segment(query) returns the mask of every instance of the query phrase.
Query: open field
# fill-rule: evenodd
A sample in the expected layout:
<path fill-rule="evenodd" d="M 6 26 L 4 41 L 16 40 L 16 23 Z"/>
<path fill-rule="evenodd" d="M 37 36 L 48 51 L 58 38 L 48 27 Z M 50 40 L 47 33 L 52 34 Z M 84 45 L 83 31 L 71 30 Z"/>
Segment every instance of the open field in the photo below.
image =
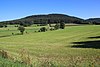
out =
<path fill-rule="evenodd" d="M 19 32 L 16 27 L 12 26 L 10 26 L 6 28 L 0 28 L 0 48 L 1 50 L 5 50 L 10 54 L 15 57 L 18 57 L 21 50 L 22 49 L 24 49 L 28 51 L 30 55 L 33 59 L 32 58 L 32 63 L 41 64 L 36 61 L 38 61 L 45 64 L 46 61 L 54 63 L 57 67 L 57 65 L 60 67 L 59 65 L 67 67 L 74 67 L 72 66 L 81 67 L 89 67 L 87 66 L 93 67 L 91 66 L 99 67 L 100 65 L 100 25 L 85 25 L 83 26 L 70 26 L 65 28 L 67 29 L 61 30 L 50 31 L 44 32 L 33 32 L 39 28 L 35 27 L 27 27 L 26 30 L 28 33 L 23 34 L 25 35 L 17 35 Z M 12 35 L 13 32 L 16 35 Z"/>

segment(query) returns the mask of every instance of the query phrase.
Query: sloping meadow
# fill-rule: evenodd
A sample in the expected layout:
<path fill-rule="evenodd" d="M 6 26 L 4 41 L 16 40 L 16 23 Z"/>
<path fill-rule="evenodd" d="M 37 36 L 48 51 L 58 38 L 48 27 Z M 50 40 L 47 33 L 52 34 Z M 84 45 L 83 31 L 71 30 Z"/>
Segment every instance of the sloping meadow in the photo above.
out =
<path fill-rule="evenodd" d="M 21 33 L 16 29 L 18 28 L 13 27 L 9 27 L 0 29 L 0 47 L 1 51 L 3 50 L 8 53 L 7 57 L 8 56 L 12 57 L 14 59 L 8 58 L 6 58 L 2 57 L 2 53 L 1 52 L 1 57 L 2 61 L 0 61 L 0 65 L 6 65 L 8 64 L 15 65 L 15 67 L 20 67 L 20 64 L 22 65 L 21 67 L 25 67 L 24 65 L 28 66 L 29 67 L 33 66 L 34 67 L 69 67 L 99 67 L 100 65 L 100 30 L 100 26 L 98 25 L 86 25 L 82 26 L 70 26 L 66 27 L 63 31 L 62 29 L 52 31 L 42 32 L 34 32 L 37 31 L 39 27 L 26 27 L 25 33 L 26 31 L 28 32 L 23 34 L 25 35 L 18 35 L 16 34 Z M 11 34 L 14 33 L 13 35 Z M 7 63 L 9 62 L 9 64 Z M 17 66 L 18 64 L 19 66 Z M 4 66 L 6 67 L 8 66 Z"/>

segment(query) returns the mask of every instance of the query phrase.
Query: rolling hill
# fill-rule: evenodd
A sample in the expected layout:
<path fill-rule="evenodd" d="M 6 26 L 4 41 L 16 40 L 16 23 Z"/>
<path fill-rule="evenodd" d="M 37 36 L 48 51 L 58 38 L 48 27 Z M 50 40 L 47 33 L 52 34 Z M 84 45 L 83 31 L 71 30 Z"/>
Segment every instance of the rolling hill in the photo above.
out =
<path fill-rule="evenodd" d="M 36 24 L 47 24 L 58 23 L 63 22 L 68 23 L 81 24 L 91 24 L 89 23 L 94 24 L 100 24 L 100 18 L 91 18 L 84 20 L 86 19 L 83 19 L 76 17 L 63 14 L 44 14 L 40 15 L 35 15 L 27 16 L 23 18 L 13 20 L 7 21 L 3 21 L 4 23 L 9 24 L 25 24 L 29 25 Z"/>
<path fill-rule="evenodd" d="M 90 18 L 85 21 L 95 24 L 100 24 L 100 18 Z"/>
<path fill-rule="evenodd" d="M 3 21 L 9 24 L 18 24 L 22 23 L 31 24 L 41 24 L 54 23 L 64 22 L 67 23 L 83 23 L 84 21 L 84 19 L 78 18 L 76 17 L 63 14 L 49 14 L 45 15 L 33 15 L 29 16 L 19 19 L 8 21 Z"/>

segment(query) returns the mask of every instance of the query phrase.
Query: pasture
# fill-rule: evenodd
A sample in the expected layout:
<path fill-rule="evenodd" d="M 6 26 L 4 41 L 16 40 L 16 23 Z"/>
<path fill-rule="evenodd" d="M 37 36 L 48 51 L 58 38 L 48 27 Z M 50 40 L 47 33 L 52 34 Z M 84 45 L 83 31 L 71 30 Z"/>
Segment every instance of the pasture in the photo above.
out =
<path fill-rule="evenodd" d="M 20 59 L 19 56 L 20 51 L 24 49 L 27 51 L 32 58 L 32 63 L 34 67 L 35 67 L 34 65 L 38 66 L 42 64 L 46 65 L 48 66 L 47 62 L 51 63 L 50 64 L 55 66 L 56 67 L 75 67 L 90 67 L 94 66 L 95 67 L 99 67 L 100 65 L 100 25 L 83 25 L 81 26 L 69 26 L 67 27 L 63 30 L 61 29 L 53 31 L 41 32 L 35 32 L 41 27 L 36 27 L 32 26 L 30 27 L 26 27 L 26 30 L 24 30 L 28 32 L 23 34 L 25 35 L 18 35 L 18 33 L 21 33 L 16 29 L 18 28 L 13 26 L 9 26 L 6 28 L 0 28 L 0 49 L 2 50 L 6 50 L 9 54 L 18 59 Z M 11 34 L 14 33 L 14 35 Z"/>

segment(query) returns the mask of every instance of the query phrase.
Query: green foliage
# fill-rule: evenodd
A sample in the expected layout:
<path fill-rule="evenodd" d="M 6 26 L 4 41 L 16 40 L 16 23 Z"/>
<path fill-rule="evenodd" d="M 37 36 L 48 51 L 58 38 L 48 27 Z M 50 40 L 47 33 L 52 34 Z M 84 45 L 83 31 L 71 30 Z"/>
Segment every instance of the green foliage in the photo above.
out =
<path fill-rule="evenodd" d="M 0 56 L 0 67 L 29 67 L 29 66 L 22 63 L 11 61 L 13 60 L 5 59 Z"/>
<path fill-rule="evenodd" d="M 60 24 L 58 23 L 54 26 L 55 30 L 56 30 L 60 28 Z"/>
<path fill-rule="evenodd" d="M 100 24 L 100 18 L 90 18 L 86 20 L 85 21 L 91 24 L 96 24 L 96 25 Z"/>
<path fill-rule="evenodd" d="M 7 25 L 3 26 L 6 28 L 7 28 Z"/>
<path fill-rule="evenodd" d="M 43 32 L 47 31 L 46 27 L 41 27 L 43 28 L 39 28 L 41 29 L 38 31 Z"/>
<path fill-rule="evenodd" d="M 25 30 L 26 29 L 22 26 L 19 26 L 18 29 L 21 33 L 23 36 L 23 34 Z"/>
<path fill-rule="evenodd" d="M 0 28 L 6 27 L 5 28 L 8 26 L 6 24 L 0 23 Z"/>
<path fill-rule="evenodd" d="M 63 29 L 65 28 L 65 23 L 63 22 L 60 23 L 60 28 Z"/>

